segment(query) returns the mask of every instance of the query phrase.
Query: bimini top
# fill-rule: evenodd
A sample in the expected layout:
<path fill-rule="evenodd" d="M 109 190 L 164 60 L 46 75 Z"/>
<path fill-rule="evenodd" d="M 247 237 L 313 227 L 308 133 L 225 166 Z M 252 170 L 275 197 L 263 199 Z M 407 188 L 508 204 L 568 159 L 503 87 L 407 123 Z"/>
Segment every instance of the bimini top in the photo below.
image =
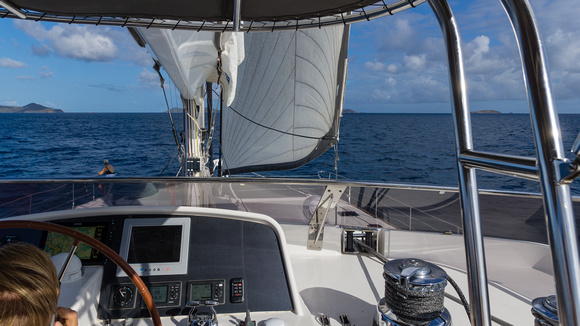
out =
<path fill-rule="evenodd" d="M 422 3 L 426 0 L 386 0 L 382 1 L 370 0 L 223 0 L 216 1 L 202 0 L 68 0 L 49 1 L 42 0 L 0 0 L 0 17 L 6 17 L 57 22 L 164 28 L 224 31 L 241 31 L 295 29 L 340 24 L 348 24 L 363 20 L 368 20 L 386 15 L 391 15 Z"/>

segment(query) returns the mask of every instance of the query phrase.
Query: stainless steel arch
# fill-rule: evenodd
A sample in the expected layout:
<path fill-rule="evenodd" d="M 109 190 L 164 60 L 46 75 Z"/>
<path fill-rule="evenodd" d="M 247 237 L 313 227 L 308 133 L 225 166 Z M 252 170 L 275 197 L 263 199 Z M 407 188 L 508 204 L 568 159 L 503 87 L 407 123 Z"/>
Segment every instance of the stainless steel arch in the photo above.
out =
<path fill-rule="evenodd" d="M 455 20 L 446 0 L 428 0 L 439 21 L 446 43 L 449 65 L 451 93 L 453 107 L 457 164 L 459 172 L 459 184 L 462 204 L 464 231 L 472 311 L 471 320 L 472 325 L 491 325 L 485 266 L 485 256 L 483 251 L 475 169 L 482 169 L 498 173 L 514 174 L 521 177 L 540 181 L 555 274 L 560 325 L 580 325 L 580 265 L 576 229 L 569 184 L 560 181 L 558 170 L 560 165 L 567 162 L 564 152 L 557 113 L 553 100 L 545 55 L 531 6 L 527 0 L 500 0 L 510 18 L 520 49 L 525 81 L 527 89 L 537 157 L 535 163 L 525 158 L 473 151 L 470 119 L 459 34 Z"/>

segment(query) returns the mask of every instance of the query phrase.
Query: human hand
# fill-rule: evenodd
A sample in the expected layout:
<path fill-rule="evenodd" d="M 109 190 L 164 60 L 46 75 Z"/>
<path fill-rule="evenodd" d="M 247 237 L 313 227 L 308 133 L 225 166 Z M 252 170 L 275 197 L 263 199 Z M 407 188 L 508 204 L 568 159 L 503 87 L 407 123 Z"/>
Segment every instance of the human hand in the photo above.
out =
<path fill-rule="evenodd" d="M 54 325 L 57 326 L 78 326 L 78 317 L 77 312 L 69 308 L 59 307 L 57 309 L 57 317 L 56 321 Z"/>

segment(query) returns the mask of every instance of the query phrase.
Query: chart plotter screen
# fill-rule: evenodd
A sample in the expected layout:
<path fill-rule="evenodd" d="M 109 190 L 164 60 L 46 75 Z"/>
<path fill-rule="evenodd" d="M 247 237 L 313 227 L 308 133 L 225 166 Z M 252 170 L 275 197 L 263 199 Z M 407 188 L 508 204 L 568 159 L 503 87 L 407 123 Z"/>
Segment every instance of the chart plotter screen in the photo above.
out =
<path fill-rule="evenodd" d="M 63 252 L 68 253 L 73 245 L 74 239 L 68 236 L 54 232 L 47 232 L 44 248 L 45 252 L 52 256 Z M 70 226 L 70 228 L 87 235 L 97 240 L 102 241 L 105 234 L 106 225 L 86 225 L 81 226 Z M 75 252 L 75 253 L 82 261 L 98 261 L 102 257 L 100 253 L 86 244 L 81 242 Z"/>

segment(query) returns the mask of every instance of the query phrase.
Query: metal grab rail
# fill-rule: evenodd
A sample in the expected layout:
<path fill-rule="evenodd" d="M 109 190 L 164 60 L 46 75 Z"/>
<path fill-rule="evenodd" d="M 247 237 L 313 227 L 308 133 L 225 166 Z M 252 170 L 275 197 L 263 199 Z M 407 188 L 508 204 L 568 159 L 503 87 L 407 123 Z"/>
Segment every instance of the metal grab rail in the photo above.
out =
<path fill-rule="evenodd" d="M 569 184 L 563 183 L 556 178 L 559 164 L 567 161 L 564 152 L 558 117 L 553 101 L 545 53 L 531 6 L 527 0 L 501 0 L 512 24 L 518 43 L 523 64 L 524 75 L 528 93 L 528 98 L 536 148 L 540 181 L 543 195 L 545 211 L 547 221 L 548 237 L 551 249 L 558 300 L 559 321 L 561 325 L 580 325 L 580 262 L 573 208 Z"/>
<path fill-rule="evenodd" d="M 548 238 L 551 246 L 558 300 L 559 320 L 562 325 L 580 325 L 580 264 L 570 185 L 559 179 L 558 167 L 567 162 L 564 153 L 558 118 L 552 96 L 545 55 L 532 10 L 527 0 L 500 0 L 512 24 L 519 45 L 524 71 L 524 81 L 527 87 L 533 131 L 536 145 L 537 160 L 473 151 L 470 116 L 464 72 L 460 38 L 455 19 L 446 0 L 427 0 L 438 20 L 444 37 L 448 58 L 454 122 L 456 152 L 462 208 L 471 305 L 471 325 L 491 325 L 487 281 L 475 170 L 481 169 L 497 173 L 513 174 L 519 177 L 540 181 L 542 192 L 548 231 Z"/>
<path fill-rule="evenodd" d="M 470 316 L 472 325 L 491 325 L 487 279 L 479 205 L 478 190 L 475 170 L 462 164 L 459 158 L 462 153 L 473 150 L 470 115 L 464 71 L 460 36 L 453 13 L 445 0 L 428 0 L 441 28 L 447 52 L 449 68 L 451 98 L 453 107 L 454 133 L 460 195 L 460 200 L 462 208 L 462 214 L 470 302 L 472 312 Z"/>

